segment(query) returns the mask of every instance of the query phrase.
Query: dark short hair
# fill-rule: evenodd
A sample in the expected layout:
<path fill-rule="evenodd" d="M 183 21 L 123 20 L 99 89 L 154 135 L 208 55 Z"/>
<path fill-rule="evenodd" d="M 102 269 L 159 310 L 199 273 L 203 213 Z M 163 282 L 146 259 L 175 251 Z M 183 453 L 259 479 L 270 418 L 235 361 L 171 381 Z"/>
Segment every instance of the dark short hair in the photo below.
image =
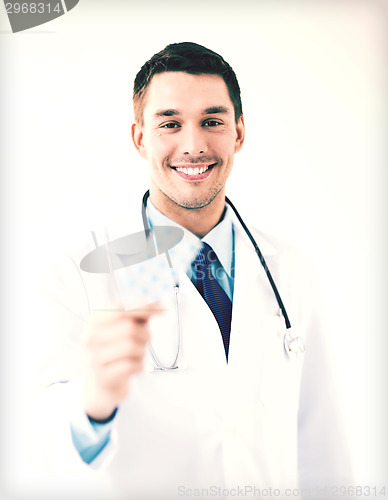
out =
<path fill-rule="evenodd" d="M 222 77 L 227 87 L 231 101 L 234 107 L 235 117 L 236 123 L 242 114 L 242 108 L 240 88 L 235 73 L 229 64 L 218 54 L 205 47 L 195 43 L 189 42 L 168 44 L 164 49 L 152 56 L 142 67 L 136 76 L 134 83 L 133 96 L 133 103 L 136 122 L 143 123 L 144 98 L 148 87 L 154 75 L 159 73 L 168 72 L 184 72 L 195 75 L 207 74 L 212 75 L 218 75 Z"/>

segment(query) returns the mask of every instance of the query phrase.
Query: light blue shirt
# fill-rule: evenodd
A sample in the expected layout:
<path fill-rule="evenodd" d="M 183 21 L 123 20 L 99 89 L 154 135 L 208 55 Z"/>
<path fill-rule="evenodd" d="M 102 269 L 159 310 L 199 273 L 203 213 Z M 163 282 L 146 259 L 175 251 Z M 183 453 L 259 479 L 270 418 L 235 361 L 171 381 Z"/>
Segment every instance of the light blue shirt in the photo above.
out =
<path fill-rule="evenodd" d="M 233 224 L 231 216 L 231 209 L 226 205 L 222 220 L 208 233 L 200 240 L 210 245 L 218 258 L 219 262 L 211 262 L 211 269 L 212 273 L 229 297 L 233 302 L 234 275 L 234 233 Z M 71 432 L 74 445 L 84 462 L 90 464 L 99 454 L 109 442 L 111 429 L 113 424 L 113 419 L 106 423 L 101 424 L 90 421 L 81 408 L 79 414 L 73 414 L 71 418 Z M 198 242 L 199 238 L 160 212 L 152 203 L 148 198 L 147 207 L 147 218 L 151 229 L 155 226 L 173 226 L 181 228 L 184 232 L 183 240 L 189 241 L 194 239 Z M 190 279 L 195 283 L 195 273 L 193 265 L 186 271 Z"/>

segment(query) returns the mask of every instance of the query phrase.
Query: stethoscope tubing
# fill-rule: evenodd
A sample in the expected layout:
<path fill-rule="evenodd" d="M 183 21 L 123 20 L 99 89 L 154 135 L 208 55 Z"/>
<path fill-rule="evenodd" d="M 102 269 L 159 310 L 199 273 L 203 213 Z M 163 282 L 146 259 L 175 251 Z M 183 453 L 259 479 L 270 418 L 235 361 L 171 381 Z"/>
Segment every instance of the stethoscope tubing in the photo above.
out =
<path fill-rule="evenodd" d="M 256 241 L 248 228 L 241 217 L 239 213 L 231 201 L 225 196 L 225 200 L 232 209 L 243 228 L 253 245 L 257 255 L 265 271 L 279 306 L 282 312 L 285 322 L 287 329 L 291 328 L 291 324 L 286 310 L 278 290 L 269 269 L 265 260 Z"/>

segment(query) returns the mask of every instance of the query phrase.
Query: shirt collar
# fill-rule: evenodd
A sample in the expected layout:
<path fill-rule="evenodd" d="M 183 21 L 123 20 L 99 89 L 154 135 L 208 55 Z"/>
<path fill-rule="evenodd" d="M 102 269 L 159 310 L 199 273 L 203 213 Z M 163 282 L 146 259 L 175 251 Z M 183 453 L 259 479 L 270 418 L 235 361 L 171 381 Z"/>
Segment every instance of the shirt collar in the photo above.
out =
<path fill-rule="evenodd" d="M 221 221 L 207 234 L 203 237 L 202 241 L 210 245 L 217 256 L 224 269 L 230 278 L 231 274 L 233 246 L 233 227 L 230 209 L 226 204 L 224 215 Z"/>
<path fill-rule="evenodd" d="M 195 235 L 177 223 L 160 212 L 152 203 L 151 199 L 148 197 L 147 204 L 147 214 L 149 222 L 151 228 L 158 225 L 170 225 L 181 228 L 184 232 L 184 239 L 189 242 L 194 242 L 198 243 L 200 241 L 205 242 L 212 247 L 224 269 L 230 277 L 231 275 L 232 262 L 233 244 L 233 226 L 230 207 L 226 205 L 224 215 L 221 221 L 207 234 L 201 240 Z"/>

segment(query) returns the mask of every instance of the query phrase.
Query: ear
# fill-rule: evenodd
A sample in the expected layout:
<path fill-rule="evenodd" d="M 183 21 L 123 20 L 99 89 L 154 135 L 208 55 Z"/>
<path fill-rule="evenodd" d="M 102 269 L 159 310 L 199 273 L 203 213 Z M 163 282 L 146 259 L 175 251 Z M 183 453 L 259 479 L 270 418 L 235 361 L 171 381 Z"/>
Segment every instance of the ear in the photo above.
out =
<path fill-rule="evenodd" d="M 243 145 L 245 137 L 245 126 L 244 119 L 243 115 L 241 115 L 236 125 L 236 134 L 235 153 L 236 153 L 240 151 Z"/>
<path fill-rule="evenodd" d="M 143 130 L 141 126 L 137 123 L 133 123 L 131 127 L 131 134 L 133 142 L 135 147 L 139 153 L 143 158 L 146 158 L 146 155 L 144 143 Z"/>

